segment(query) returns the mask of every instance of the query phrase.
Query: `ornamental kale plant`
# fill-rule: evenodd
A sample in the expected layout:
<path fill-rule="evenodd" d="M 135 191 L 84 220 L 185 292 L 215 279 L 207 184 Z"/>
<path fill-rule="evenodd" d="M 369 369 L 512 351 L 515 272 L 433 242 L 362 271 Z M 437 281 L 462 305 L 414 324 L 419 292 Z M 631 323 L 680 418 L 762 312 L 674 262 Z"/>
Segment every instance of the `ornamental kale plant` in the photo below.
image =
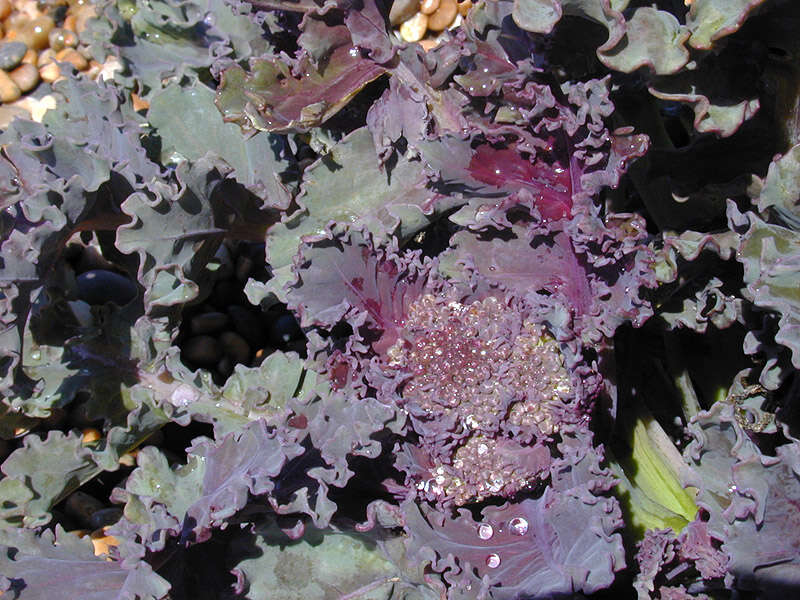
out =
<path fill-rule="evenodd" d="M 800 589 L 800 85 L 799 7 L 789 0 L 465 0 L 449 28 L 412 43 L 402 25 L 424 8 L 419 3 L 382 0 L 97 0 L 80 48 L 108 70 L 95 80 L 61 65 L 63 77 L 32 92 L 55 100 L 39 120 L 16 118 L 0 134 L 0 437 L 0 583 L 4 598 L 161 599 L 302 599 L 787 598 Z"/>

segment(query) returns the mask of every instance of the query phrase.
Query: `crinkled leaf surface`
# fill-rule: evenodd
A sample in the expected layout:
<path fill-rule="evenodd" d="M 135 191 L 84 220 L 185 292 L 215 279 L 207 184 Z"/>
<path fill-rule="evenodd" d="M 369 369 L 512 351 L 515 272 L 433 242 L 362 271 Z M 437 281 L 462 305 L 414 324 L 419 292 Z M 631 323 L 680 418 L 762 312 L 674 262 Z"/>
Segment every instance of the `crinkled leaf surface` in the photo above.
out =
<path fill-rule="evenodd" d="M 699 49 L 710 49 L 713 42 L 738 30 L 746 20 L 750 13 L 765 2 L 765 0 L 693 0 L 686 22 L 691 34 L 689 42 L 692 47 Z"/>
<path fill-rule="evenodd" d="M 220 157 L 234 169 L 232 176 L 239 182 L 261 198 L 267 206 L 283 209 L 287 208 L 290 200 L 290 191 L 281 183 L 280 174 L 288 168 L 288 161 L 282 157 L 283 143 L 278 137 L 260 131 L 248 137 L 236 125 L 224 122 L 214 104 L 214 93 L 210 88 L 200 85 L 188 88 L 173 84 L 153 96 L 148 113 L 148 120 L 156 129 L 162 141 L 161 151 L 164 161 L 184 159 L 197 160 L 209 152 Z"/>
<path fill-rule="evenodd" d="M 305 238 L 311 240 L 324 237 L 326 228 L 331 220 L 343 223 L 354 223 L 364 226 L 379 239 L 387 239 L 389 234 L 395 233 L 402 238 L 412 235 L 430 223 L 440 211 L 453 205 L 446 202 L 433 203 L 437 195 L 425 187 L 427 179 L 419 160 L 400 155 L 395 164 L 381 167 L 371 135 L 367 128 L 360 128 L 347 136 L 333 148 L 331 152 L 309 168 L 305 175 L 298 201 L 302 208 L 267 231 L 267 249 L 270 266 L 278 270 L 289 266 L 299 249 L 299 240 Z M 279 290 L 278 284 L 288 280 L 288 268 L 271 284 L 272 290 Z"/>
<path fill-rule="evenodd" d="M 480 597 L 480 590 L 489 591 L 492 598 L 503 600 L 521 597 L 542 598 L 579 591 L 590 593 L 609 586 L 614 579 L 614 572 L 624 567 L 625 562 L 621 536 L 612 532 L 622 523 L 618 504 L 613 499 L 596 496 L 591 492 L 607 489 L 609 484 L 599 467 L 598 459 L 580 452 L 573 439 L 561 447 L 567 457 L 561 465 L 554 467 L 553 480 L 540 498 L 484 508 L 481 519 L 475 521 L 467 510 L 461 508 L 456 518 L 423 506 L 408 503 L 403 506 L 408 551 L 417 560 L 429 560 L 434 570 L 444 573 L 445 579 L 460 589 L 472 584 L 474 597 Z"/>
<path fill-rule="evenodd" d="M 685 455 L 697 472 L 690 483 L 699 489 L 698 504 L 709 512 L 708 530 L 712 536 L 723 541 L 722 550 L 730 556 L 729 570 L 737 577 L 738 584 L 745 589 L 769 590 L 773 593 L 791 588 L 800 582 L 800 537 L 797 522 L 800 517 L 797 507 L 800 502 L 800 454 L 795 443 L 778 447 L 776 457 L 764 456 L 737 422 L 731 404 L 718 403 L 709 411 L 701 414 L 690 428 L 696 440 L 686 449 Z"/>
<path fill-rule="evenodd" d="M 612 48 L 598 53 L 601 60 L 607 67 L 624 72 L 631 72 L 645 65 L 658 75 L 672 74 L 681 69 L 689 61 L 689 53 L 684 44 L 691 34 L 672 13 L 645 6 L 637 8 L 625 25 L 625 34 L 618 44 Z"/>
<path fill-rule="evenodd" d="M 385 558 L 375 543 L 365 536 L 307 527 L 301 539 L 292 541 L 273 524 L 257 527 L 255 539 L 233 545 L 232 554 L 238 559 L 233 570 L 247 582 L 247 591 L 243 597 L 255 600 L 266 598 L 278 600 L 294 600 L 300 598 L 311 600 L 338 600 L 344 596 L 367 600 L 431 600 L 437 597 L 431 588 L 408 581 L 397 567 Z"/>
<path fill-rule="evenodd" d="M 352 52 L 349 44 L 344 44 L 332 51 L 326 62 L 324 69 L 317 69 L 306 58 L 293 67 L 281 58 L 262 58 L 251 60 L 250 74 L 236 64 L 223 72 L 216 101 L 225 121 L 238 123 L 243 126 L 273 132 L 306 131 L 312 127 L 318 126 L 342 109 L 361 89 L 384 73 L 384 68 L 369 60 L 362 58 L 358 51 Z"/>
<path fill-rule="evenodd" d="M 129 565 L 95 556 L 89 539 L 65 532 L 58 526 L 55 535 L 48 529 L 38 537 L 33 531 L 19 529 L 0 532 L 0 572 L 3 576 L 0 588 L 6 590 L 5 595 L 13 595 L 21 600 L 43 600 L 55 598 L 78 598 L 90 600 L 158 600 L 165 597 L 170 588 L 170 584 L 154 572 L 148 563 L 139 561 Z M 15 595 L 8 589 L 18 591 Z"/>
<path fill-rule="evenodd" d="M 781 226 L 767 223 L 751 212 L 740 214 L 734 204 L 729 200 L 729 215 L 732 229 L 743 231 L 736 259 L 744 266 L 744 280 L 747 286 L 745 294 L 757 307 L 775 311 L 780 315 L 779 328 L 775 341 L 789 348 L 792 353 L 792 362 L 795 368 L 800 368 L 800 288 L 796 285 L 800 274 L 800 234 Z"/>

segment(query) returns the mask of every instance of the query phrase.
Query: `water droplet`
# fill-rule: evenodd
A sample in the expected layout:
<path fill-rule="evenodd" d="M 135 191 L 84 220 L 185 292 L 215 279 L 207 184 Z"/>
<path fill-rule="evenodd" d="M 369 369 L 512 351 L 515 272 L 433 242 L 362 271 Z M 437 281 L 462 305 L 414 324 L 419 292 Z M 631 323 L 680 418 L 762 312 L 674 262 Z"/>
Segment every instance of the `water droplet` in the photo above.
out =
<path fill-rule="evenodd" d="M 358 48 L 356 47 L 352 47 L 349 49 L 349 53 L 351 57 L 356 58 L 360 56 L 360 53 Z"/>
<path fill-rule="evenodd" d="M 728 488 L 728 493 L 732 494 L 736 492 L 738 492 L 738 488 L 736 484 L 731 484 Z"/>
<path fill-rule="evenodd" d="M 487 540 L 492 537 L 494 532 L 492 526 L 488 524 L 484 523 L 479 526 L 477 532 L 479 538 L 483 540 Z"/>
<path fill-rule="evenodd" d="M 41 353 L 39 350 L 35 350 L 30 353 L 30 358 L 35 361 L 39 361 L 41 358 Z"/>
<path fill-rule="evenodd" d="M 526 519 L 519 517 L 517 517 L 510 520 L 509 524 L 509 528 L 512 534 L 521 536 L 526 534 L 528 530 L 529 525 Z"/>
<path fill-rule="evenodd" d="M 499 555 L 493 553 L 488 555 L 486 559 L 486 564 L 488 567 L 493 569 L 499 567 L 501 562 Z"/>

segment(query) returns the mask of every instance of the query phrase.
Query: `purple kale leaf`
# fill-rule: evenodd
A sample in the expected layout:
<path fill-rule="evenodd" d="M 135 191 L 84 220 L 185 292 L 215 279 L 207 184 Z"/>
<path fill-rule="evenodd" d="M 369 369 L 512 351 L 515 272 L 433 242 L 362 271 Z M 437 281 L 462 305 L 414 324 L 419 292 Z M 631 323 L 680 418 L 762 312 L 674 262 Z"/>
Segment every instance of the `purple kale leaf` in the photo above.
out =
<path fill-rule="evenodd" d="M 39 537 L 33 530 L 19 529 L 3 531 L 0 535 L 0 574 L 0 589 L 5 590 L 7 595 L 33 600 L 44 600 L 50 598 L 80 598 L 88 600 L 161 600 L 170 589 L 170 584 L 154 572 L 147 562 L 136 560 L 130 561 L 108 560 L 95 555 L 89 540 L 66 532 L 58 526 L 54 535 L 52 531 L 46 530 Z"/>
<path fill-rule="evenodd" d="M 443 574 L 454 590 L 473 589 L 469 597 L 481 597 L 485 591 L 498 600 L 520 598 L 545 598 L 577 591 L 591 593 L 609 586 L 614 581 L 614 573 L 625 566 L 624 551 L 620 535 L 614 532 L 622 523 L 620 508 L 614 499 L 594 494 L 606 492 L 614 483 L 600 467 L 594 449 L 573 438 L 560 447 L 566 455 L 553 466 L 551 484 L 546 487 L 542 496 L 485 508 L 480 519 L 474 520 L 468 510 L 460 509 L 455 517 L 427 506 L 408 502 L 402 505 L 404 527 L 408 535 L 407 550 L 412 560 L 429 562 L 432 569 Z"/>

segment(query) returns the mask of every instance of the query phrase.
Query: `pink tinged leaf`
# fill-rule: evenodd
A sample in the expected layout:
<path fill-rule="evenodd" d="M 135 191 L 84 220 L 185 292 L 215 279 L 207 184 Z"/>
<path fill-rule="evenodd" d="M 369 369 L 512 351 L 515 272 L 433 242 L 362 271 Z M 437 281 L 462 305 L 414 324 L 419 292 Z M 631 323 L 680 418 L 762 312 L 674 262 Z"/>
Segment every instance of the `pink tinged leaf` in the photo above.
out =
<path fill-rule="evenodd" d="M 569 171 L 556 165 L 549 165 L 541 161 L 531 162 L 510 149 L 495 149 L 487 145 L 482 145 L 473 154 L 468 170 L 475 180 L 512 191 L 529 190 L 536 199 L 536 206 L 545 220 L 558 220 L 569 216 L 572 205 L 572 183 Z"/>

